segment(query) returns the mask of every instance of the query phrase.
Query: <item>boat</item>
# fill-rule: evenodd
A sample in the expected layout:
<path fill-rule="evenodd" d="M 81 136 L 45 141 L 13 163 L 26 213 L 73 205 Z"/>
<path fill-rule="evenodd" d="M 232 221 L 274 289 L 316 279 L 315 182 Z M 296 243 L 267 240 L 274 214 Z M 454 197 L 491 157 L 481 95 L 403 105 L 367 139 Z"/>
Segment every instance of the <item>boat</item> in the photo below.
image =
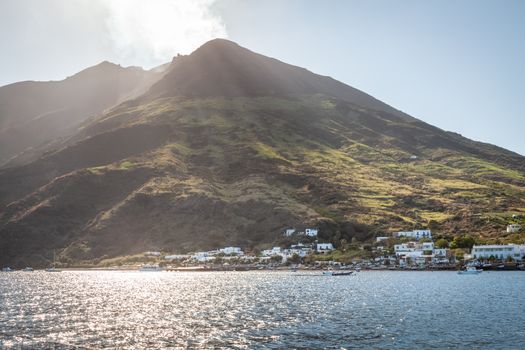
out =
<path fill-rule="evenodd" d="M 31 267 L 26 267 L 21 271 L 26 272 L 32 272 L 35 270 Z"/>
<path fill-rule="evenodd" d="M 9 267 L 4 267 L 3 269 L 2 267 L 2 272 L 13 272 L 14 270 Z"/>
<path fill-rule="evenodd" d="M 48 272 L 61 272 L 61 270 L 57 268 L 56 267 L 56 255 L 54 250 L 53 261 L 53 266 L 46 269 L 45 271 Z"/>
<path fill-rule="evenodd" d="M 464 270 L 462 270 L 458 271 L 458 274 L 463 275 L 470 275 L 479 274 L 484 270 L 478 269 L 474 268 L 476 267 L 469 266 L 471 267 L 468 267 Z"/>
<path fill-rule="evenodd" d="M 330 270 L 328 271 L 323 271 L 323 276 L 347 276 L 352 274 L 353 272 L 353 271 L 335 272 Z"/>
<path fill-rule="evenodd" d="M 51 268 L 48 268 L 44 271 L 49 272 L 61 272 L 61 270 L 54 267 L 49 267 Z"/>
<path fill-rule="evenodd" d="M 139 270 L 141 272 L 153 272 L 162 271 L 161 267 L 159 265 L 153 264 L 143 264 Z"/>

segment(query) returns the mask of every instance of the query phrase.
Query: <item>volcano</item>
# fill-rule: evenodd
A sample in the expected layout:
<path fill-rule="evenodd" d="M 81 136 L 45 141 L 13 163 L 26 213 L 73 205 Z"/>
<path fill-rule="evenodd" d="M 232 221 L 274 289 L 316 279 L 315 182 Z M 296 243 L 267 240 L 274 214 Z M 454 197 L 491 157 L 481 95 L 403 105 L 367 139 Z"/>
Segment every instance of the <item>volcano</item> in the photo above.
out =
<path fill-rule="evenodd" d="M 160 74 L 144 77 L 141 72 L 135 83 L 125 84 L 125 92 L 101 93 L 104 102 L 77 115 L 74 108 L 59 118 L 65 126 L 46 136 L 46 145 L 12 145 L 13 141 L 2 136 L 2 141 L 13 150 L 32 155 L 7 164 L 0 170 L 0 264 L 46 266 L 56 250 L 62 263 L 98 263 L 117 256 L 133 254 L 156 248 L 175 253 L 235 244 L 255 250 L 277 241 L 286 227 L 318 226 L 320 238 L 337 246 L 353 240 L 366 241 L 390 231 L 430 226 L 435 232 L 448 235 L 477 234 L 489 238 L 500 237 L 510 215 L 525 212 L 525 157 L 493 145 L 477 142 L 427 124 L 341 82 L 253 52 L 227 40 L 218 39 L 206 43 L 190 55 L 176 57 Z M 34 116 L 48 113 L 64 104 L 46 105 L 49 99 L 40 90 L 28 95 L 8 86 L 0 89 L 0 120 L 16 125 L 33 122 Z M 102 84 L 79 83 L 75 101 L 60 89 L 56 95 L 77 105 L 94 106 L 89 100 Z M 6 108 L 7 96 L 22 96 L 32 112 L 17 113 L 18 108 Z M 107 74 L 110 87 L 116 78 Z"/>

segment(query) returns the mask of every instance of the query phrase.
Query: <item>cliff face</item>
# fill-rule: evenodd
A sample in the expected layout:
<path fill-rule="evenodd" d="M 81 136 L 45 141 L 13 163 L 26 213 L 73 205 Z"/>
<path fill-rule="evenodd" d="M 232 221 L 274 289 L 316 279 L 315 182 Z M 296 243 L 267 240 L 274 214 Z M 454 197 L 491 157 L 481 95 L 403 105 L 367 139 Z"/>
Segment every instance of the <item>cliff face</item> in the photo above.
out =
<path fill-rule="evenodd" d="M 90 121 L 66 141 L 58 142 L 55 150 L 28 164 L 0 170 L 0 264 L 46 265 L 55 248 L 63 261 L 89 260 L 156 249 L 180 252 L 229 244 L 251 246 L 274 241 L 284 227 L 305 224 L 321 226 L 321 239 L 338 244 L 341 239 L 368 239 L 373 233 L 431 225 L 435 230 L 452 234 L 477 233 L 488 236 L 500 235 L 505 223 L 502 217 L 525 210 L 525 162 L 522 156 L 494 146 L 475 142 L 424 123 L 344 84 L 251 52 L 230 42 L 218 40 L 206 44 L 191 55 L 175 59 L 168 73 L 143 95 L 120 105 Z"/>

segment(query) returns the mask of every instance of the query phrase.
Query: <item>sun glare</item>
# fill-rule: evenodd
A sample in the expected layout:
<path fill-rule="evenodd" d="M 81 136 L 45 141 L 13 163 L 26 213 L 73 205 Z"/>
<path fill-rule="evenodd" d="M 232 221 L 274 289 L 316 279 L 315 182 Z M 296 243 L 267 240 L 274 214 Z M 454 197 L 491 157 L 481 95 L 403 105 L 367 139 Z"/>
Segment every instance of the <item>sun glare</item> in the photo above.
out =
<path fill-rule="evenodd" d="M 104 3 L 108 9 L 107 23 L 112 41 L 119 53 L 126 59 L 133 59 L 146 65 L 152 65 L 167 61 L 177 54 L 188 54 L 204 42 L 218 37 L 225 38 L 227 35 L 225 27 L 221 19 L 212 12 L 212 6 L 215 0 L 157 0 L 151 1 L 129 0 L 115 0 Z"/>

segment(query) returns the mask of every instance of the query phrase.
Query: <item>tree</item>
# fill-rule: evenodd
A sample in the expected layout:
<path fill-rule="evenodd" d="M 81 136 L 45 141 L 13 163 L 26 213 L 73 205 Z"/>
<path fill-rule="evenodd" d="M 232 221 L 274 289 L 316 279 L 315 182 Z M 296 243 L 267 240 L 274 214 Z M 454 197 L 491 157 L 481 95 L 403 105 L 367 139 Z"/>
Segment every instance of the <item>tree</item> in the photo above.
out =
<path fill-rule="evenodd" d="M 275 256 L 271 256 L 270 261 L 274 263 L 281 263 L 283 259 L 284 258 L 280 255 L 273 255 Z"/>
<path fill-rule="evenodd" d="M 438 248 L 447 248 L 449 247 L 449 243 L 446 239 L 442 238 L 440 239 L 439 239 L 435 242 L 435 246 Z"/>
<path fill-rule="evenodd" d="M 455 237 L 452 243 L 455 243 L 455 246 L 458 248 L 466 248 L 471 249 L 474 244 L 475 244 L 475 240 L 473 237 L 466 235 L 465 236 L 461 236 Z"/>
<path fill-rule="evenodd" d="M 301 258 L 298 254 L 294 253 L 290 258 L 289 261 L 292 263 L 297 264 L 301 263 Z"/>
<path fill-rule="evenodd" d="M 428 223 L 428 228 L 433 231 L 439 230 L 440 226 L 440 224 L 435 220 L 430 220 Z"/>

